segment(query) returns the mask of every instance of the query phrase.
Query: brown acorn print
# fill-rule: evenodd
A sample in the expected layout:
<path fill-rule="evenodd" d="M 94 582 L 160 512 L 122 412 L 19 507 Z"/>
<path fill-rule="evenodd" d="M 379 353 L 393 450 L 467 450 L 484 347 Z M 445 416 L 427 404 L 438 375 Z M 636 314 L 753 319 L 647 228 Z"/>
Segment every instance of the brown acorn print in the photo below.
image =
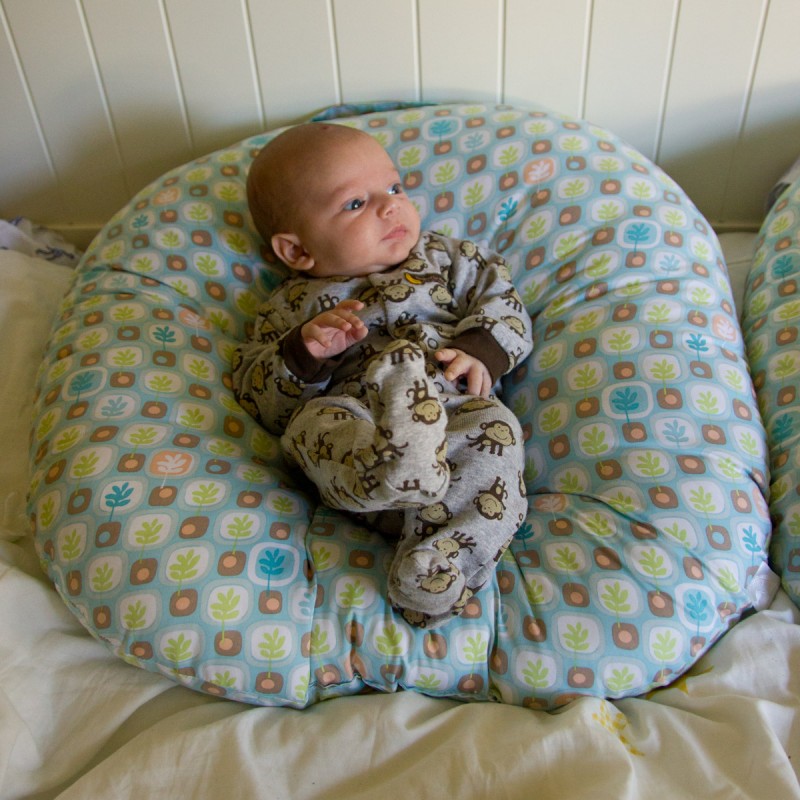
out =
<path fill-rule="evenodd" d="M 257 692 L 264 694 L 277 694 L 282 691 L 284 684 L 284 678 L 280 673 L 273 671 L 259 673 L 256 677 L 255 688 Z"/>
<path fill-rule="evenodd" d="M 487 161 L 485 155 L 481 154 L 469 158 L 467 161 L 467 174 L 474 174 L 480 172 L 485 169 Z"/>
<path fill-rule="evenodd" d="M 577 401 L 575 405 L 576 416 L 580 418 L 585 418 L 597 415 L 600 409 L 600 399 L 594 396 L 590 396 Z"/>
<path fill-rule="evenodd" d="M 423 173 L 417 170 L 413 170 L 406 173 L 403 177 L 403 186 L 408 191 L 417 189 L 423 182 Z"/>
<path fill-rule="evenodd" d="M 374 563 L 374 555 L 368 551 L 362 550 L 354 550 L 350 552 L 348 562 L 350 566 L 361 569 L 371 569 Z"/>
<path fill-rule="evenodd" d="M 508 655 L 505 650 L 498 646 L 495 646 L 492 651 L 489 661 L 489 667 L 492 672 L 501 675 L 506 675 L 508 668 Z"/>
<path fill-rule="evenodd" d="M 548 521 L 548 529 L 551 534 L 557 536 L 565 536 L 572 535 L 573 531 L 573 525 L 570 519 L 563 517 L 558 517 Z"/>
<path fill-rule="evenodd" d="M 179 537 L 186 539 L 190 539 L 199 538 L 203 536 L 207 533 L 210 519 L 206 516 L 191 516 L 184 519 L 181 523 L 179 529 Z"/>
<path fill-rule="evenodd" d="M 240 212 L 229 210 L 225 210 L 223 213 L 223 219 L 226 225 L 242 228 L 244 224 L 244 217 Z"/>
<path fill-rule="evenodd" d="M 412 127 L 410 128 L 406 128 L 401 131 L 400 137 L 402 141 L 413 141 L 419 138 L 420 134 L 420 129 L 416 127 Z"/>
<path fill-rule="evenodd" d="M 540 401 L 544 401 L 552 398 L 558 395 L 558 379 L 554 377 L 550 377 L 545 379 L 538 383 L 537 388 L 537 396 Z"/>
<path fill-rule="evenodd" d="M 142 406 L 141 415 L 149 419 L 160 419 L 166 416 L 168 409 L 167 405 L 165 403 L 158 401 L 148 401 Z"/>
<path fill-rule="evenodd" d="M 424 634 L 423 641 L 423 650 L 426 657 L 440 660 L 447 657 L 448 649 L 448 641 L 442 634 L 434 632 L 429 632 Z"/>
<path fill-rule="evenodd" d="M 634 537 L 639 540 L 650 540 L 658 538 L 658 532 L 652 524 L 646 523 L 631 521 L 629 526 Z"/>
<path fill-rule="evenodd" d="M 595 246 L 604 246 L 613 240 L 615 233 L 615 228 L 612 226 L 606 226 L 597 229 L 592 236 L 592 244 Z"/>
<path fill-rule="evenodd" d="M 704 650 L 706 643 L 706 639 L 701 636 L 692 636 L 690 643 L 690 652 L 693 657 L 699 655 Z"/>
<path fill-rule="evenodd" d="M 178 432 L 173 438 L 173 444 L 179 447 L 191 449 L 198 447 L 200 443 L 200 439 L 197 435 L 184 432 Z"/>
<path fill-rule="evenodd" d="M 680 390 L 672 388 L 661 388 L 657 390 L 656 397 L 658 403 L 661 408 L 673 410 L 683 407 L 683 399 Z"/>
<path fill-rule="evenodd" d="M 151 491 L 148 500 L 149 506 L 167 506 L 174 502 L 177 496 L 177 488 L 173 486 L 164 485 L 154 487 Z"/>
<path fill-rule="evenodd" d="M 516 581 L 514 573 L 503 569 L 498 569 L 496 573 L 498 583 L 498 587 L 501 594 L 508 594 L 513 591 Z"/>
<path fill-rule="evenodd" d="M 656 507 L 666 509 L 675 508 L 680 504 L 676 493 L 671 487 L 665 486 L 658 486 L 648 489 L 648 493 L 651 501 Z"/>
<path fill-rule="evenodd" d="M 356 647 L 360 647 L 364 640 L 364 634 L 365 632 L 364 625 L 354 620 L 349 620 L 344 627 L 345 640 Z"/>
<path fill-rule="evenodd" d="M 136 377 L 135 373 L 124 371 L 119 371 L 111 374 L 110 383 L 113 388 L 130 388 L 136 383 Z"/>
<path fill-rule="evenodd" d="M 286 540 L 290 538 L 291 529 L 288 523 L 277 521 L 272 523 L 271 522 L 269 533 L 270 537 L 277 540 Z"/>
<path fill-rule="evenodd" d="M 154 558 L 138 558 L 131 564 L 130 573 L 130 581 L 131 585 L 142 585 L 152 582 L 156 576 L 158 567 L 158 560 Z"/>
<path fill-rule="evenodd" d="M 689 579 L 696 580 L 704 580 L 704 571 L 701 563 L 697 558 L 689 556 L 683 557 L 683 569 L 685 574 Z"/>
<path fill-rule="evenodd" d="M 625 266 L 628 268 L 641 268 L 646 264 L 647 258 L 645 253 L 641 252 L 632 252 L 627 254 L 625 261 Z"/>
<path fill-rule="evenodd" d="M 499 187 L 501 191 L 507 191 L 517 186 L 519 181 L 519 174 L 515 171 L 510 171 L 501 175 L 499 179 Z"/>
<path fill-rule="evenodd" d="M 212 351 L 212 344 L 208 337 L 197 335 L 192 335 L 190 339 L 191 346 L 196 350 L 207 353 Z"/>
<path fill-rule="evenodd" d="M 276 590 L 265 590 L 259 593 L 258 606 L 260 613 L 267 615 L 280 613 L 283 608 L 283 597 L 282 593 Z"/>
<path fill-rule="evenodd" d="M 563 458 L 569 454 L 571 450 L 569 439 L 565 434 L 559 434 L 549 440 L 549 451 L 552 458 L 557 459 Z"/>
<path fill-rule="evenodd" d="M 191 232 L 190 237 L 193 244 L 200 247 L 209 247 L 214 243 L 211 234 L 205 230 L 195 230 Z"/>
<path fill-rule="evenodd" d="M 545 262 L 546 254 L 545 247 L 538 247 L 530 250 L 526 257 L 525 266 L 526 270 L 530 270 L 535 269 Z"/>
<path fill-rule="evenodd" d="M 259 506 L 263 500 L 263 496 L 260 492 L 253 490 L 242 490 L 237 497 L 237 505 L 242 508 L 255 508 Z"/>
<path fill-rule="evenodd" d="M 188 265 L 186 260 L 183 256 L 177 255 L 170 255 L 167 259 L 167 268 L 173 271 L 185 271 Z"/>
<path fill-rule="evenodd" d="M 706 469 L 704 460 L 698 456 L 690 455 L 684 456 L 681 455 L 677 456 L 677 464 L 684 473 L 693 475 L 704 474 Z"/>
<path fill-rule="evenodd" d="M 727 439 L 724 430 L 719 426 L 711 424 L 704 424 L 701 430 L 704 440 L 710 444 L 719 445 L 723 445 L 727 443 Z"/>
<path fill-rule="evenodd" d="M 591 688 L 594 684 L 595 676 L 593 670 L 587 667 L 572 666 L 568 671 L 567 680 L 569 686 L 578 689 L 586 689 Z"/>
<path fill-rule="evenodd" d="M 550 201 L 551 193 L 549 189 L 539 189 L 531 194 L 530 206 L 534 208 L 547 205 Z"/>
<path fill-rule="evenodd" d="M 629 380 L 636 376 L 636 366 L 634 362 L 630 361 L 618 361 L 613 366 L 613 374 L 617 380 Z"/>
<path fill-rule="evenodd" d="M 45 483 L 51 484 L 59 480 L 63 474 L 66 468 L 66 459 L 61 459 L 51 464 L 45 474 Z"/>
<path fill-rule="evenodd" d="M 173 592 L 170 597 L 169 608 L 170 614 L 175 617 L 181 617 L 190 615 L 197 609 L 198 595 L 195 589 L 189 588 L 187 589 L 180 589 Z"/>
<path fill-rule="evenodd" d="M 92 613 L 94 627 L 100 630 L 110 627 L 112 621 L 111 608 L 107 605 L 102 605 L 93 608 Z"/>
<path fill-rule="evenodd" d="M 625 440 L 632 443 L 639 443 L 647 440 L 647 430 L 643 423 L 635 422 L 627 422 L 622 425 L 622 432 Z"/>
<path fill-rule="evenodd" d="M 450 191 L 442 191 L 437 193 L 434 199 L 434 210 L 438 213 L 443 213 L 451 210 L 454 205 L 454 194 Z"/>
<path fill-rule="evenodd" d="M 230 550 L 222 553 L 218 560 L 217 571 L 219 575 L 226 576 L 233 576 L 241 574 L 246 564 L 246 554 L 241 551 L 236 551 Z"/>
<path fill-rule="evenodd" d="M 606 282 L 599 281 L 590 285 L 585 292 L 585 299 L 588 301 L 596 300 L 604 296 L 608 293 L 608 286 Z"/>
<path fill-rule="evenodd" d="M 483 690 L 484 680 L 482 676 L 477 674 L 470 674 L 461 677 L 457 683 L 457 687 L 459 691 L 469 694 L 474 694 Z"/>
<path fill-rule="evenodd" d="M 80 594 L 82 589 L 82 573 L 78 570 L 72 570 L 67 573 L 65 585 L 67 592 L 70 596 L 76 596 Z"/>
<path fill-rule="evenodd" d="M 671 596 L 663 591 L 655 590 L 650 590 L 647 596 L 649 609 L 654 616 L 665 618 L 674 616 L 674 602 Z"/>
<path fill-rule="evenodd" d="M 619 555 L 615 550 L 605 547 L 596 547 L 593 553 L 593 558 L 596 564 L 600 569 L 609 570 L 619 570 L 622 566 Z"/>
<path fill-rule="evenodd" d="M 526 615 L 523 621 L 523 634 L 528 641 L 542 642 L 547 640 L 547 626 L 545 620 Z"/>
<path fill-rule="evenodd" d="M 590 600 L 588 589 L 580 583 L 569 582 L 562 585 L 562 595 L 564 600 L 567 605 L 577 607 L 588 607 Z"/>
<path fill-rule="evenodd" d="M 145 462 L 145 458 L 144 454 L 125 453 L 119 460 L 117 467 L 118 471 L 124 473 L 128 473 L 140 471 L 143 467 Z"/>
<path fill-rule="evenodd" d="M 242 636 L 240 632 L 235 630 L 217 631 L 214 640 L 214 645 L 216 653 L 222 656 L 233 656 L 237 655 L 241 652 L 242 644 Z"/>
<path fill-rule="evenodd" d="M 633 624 L 620 622 L 617 622 L 612 625 L 612 636 L 614 643 L 618 648 L 626 650 L 635 650 L 639 645 L 639 631 Z"/>
<path fill-rule="evenodd" d="M 622 474 L 622 468 L 618 461 L 614 459 L 605 459 L 607 460 L 598 461 L 595 465 L 595 470 L 599 477 L 604 480 L 615 480 L 620 478 Z"/>

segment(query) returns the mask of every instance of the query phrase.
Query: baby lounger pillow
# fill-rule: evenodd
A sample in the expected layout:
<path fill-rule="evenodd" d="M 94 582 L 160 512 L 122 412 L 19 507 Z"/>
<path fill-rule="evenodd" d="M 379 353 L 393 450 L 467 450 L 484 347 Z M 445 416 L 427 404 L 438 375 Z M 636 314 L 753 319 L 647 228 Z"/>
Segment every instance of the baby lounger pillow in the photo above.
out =
<path fill-rule="evenodd" d="M 128 662 L 169 676 L 188 687 L 248 703 L 302 707 L 330 696 L 407 688 L 434 695 L 554 708 L 582 694 L 621 698 L 665 684 L 687 669 L 751 606 L 747 585 L 764 560 L 770 526 L 765 499 L 765 443 L 723 262 L 714 233 L 684 193 L 662 171 L 606 130 L 543 110 L 481 105 L 446 105 L 382 110 L 339 120 L 369 132 L 388 149 L 428 229 L 481 242 L 505 255 L 534 324 L 534 353 L 506 382 L 505 399 L 525 429 L 529 514 L 489 584 L 470 600 L 463 616 L 434 631 L 411 627 L 387 604 L 385 580 L 391 549 L 379 533 L 321 505 L 313 490 L 283 463 L 276 439 L 261 429 L 232 399 L 230 355 L 247 334 L 258 306 L 286 273 L 266 256 L 247 214 L 244 186 L 249 163 L 272 133 L 259 135 L 174 170 L 143 190 L 105 226 L 84 258 L 57 320 L 41 371 L 32 443 L 33 477 L 30 505 L 41 560 L 62 597 L 85 626 Z"/>
<path fill-rule="evenodd" d="M 769 435 L 771 480 L 770 505 L 774 527 L 771 550 L 772 560 L 782 577 L 782 584 L 796 605 L 800 605 L 800 465 L 792 454 L 800 437 L 800 346 L 797 323 L 800 316 L 800 290 L 797 285 L 800 266 L 800 178 L 795 164 L 793 183 L 784 183 L 762 226 L 757 240 L 753 263 L 747 282 L 742 320 L 750 363 L 758 395 L 759 406 Z"/>

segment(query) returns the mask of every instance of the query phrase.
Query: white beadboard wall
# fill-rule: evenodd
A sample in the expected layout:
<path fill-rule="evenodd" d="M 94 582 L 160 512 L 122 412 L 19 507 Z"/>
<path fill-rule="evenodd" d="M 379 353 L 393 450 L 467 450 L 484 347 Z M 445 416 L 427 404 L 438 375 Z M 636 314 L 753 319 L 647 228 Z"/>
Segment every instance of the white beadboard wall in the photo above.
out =
<path fill-rule="evenodd" d="M 0 217 L 23 215 L 60 229 L 81 244 L 140 188 L 169 168 L 258 131 L 296 122 L 328 104 L 382 99 L 535 103 L 595 122 L 618 133 L 669 171 L 719 229 L 758 226 L 767 190 L 800 152 L 800 0 L 0 0 Z"/>

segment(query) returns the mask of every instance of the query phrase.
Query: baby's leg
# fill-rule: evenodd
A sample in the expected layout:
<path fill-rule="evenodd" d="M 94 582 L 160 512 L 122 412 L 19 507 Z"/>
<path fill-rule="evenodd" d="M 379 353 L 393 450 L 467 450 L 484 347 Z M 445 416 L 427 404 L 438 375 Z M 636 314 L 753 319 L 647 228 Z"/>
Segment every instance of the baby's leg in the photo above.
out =
<path fill-rule="evenodd" d="M 316 485 L 326 505 L 350 512 L 371 512 L 394 508 L 420 507 L 436 501 L 445 493 L 449 482 L 449 473 L 445 459 L 447 418 L 441 406 L 436 389 L 426 374 L 424 354 L 416 345 L 403 341 L 393 344 L 371 363 L 366 374 L 367 393 L 363 401 L 346 395 L 318 398 L 307 403 L 292 419 L 282 439 L 283 451 L 296 462 Z"/>
<path fill-rule="evenodd" d="M 389 573 L 389 596 L 410 621 L 430 627 L 441 624 L 462 611 L 468 598 L 489 580 L 499 560 L 528 512 L 522 475 L 524 456 L 522 431 L 514 414 L 496 399 L 465 398 L 450 416 L 447 434 L 451 484 L 443 500 L 406 514 L 407 522 Z"/>

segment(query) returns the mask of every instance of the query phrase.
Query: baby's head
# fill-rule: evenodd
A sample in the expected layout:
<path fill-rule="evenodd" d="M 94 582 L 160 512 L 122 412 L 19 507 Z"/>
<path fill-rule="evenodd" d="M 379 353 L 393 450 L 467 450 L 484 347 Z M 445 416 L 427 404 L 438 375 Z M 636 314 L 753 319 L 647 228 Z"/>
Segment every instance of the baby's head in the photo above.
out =
<path fill-rule="evenodd" d="M 256 228 L 281 261 L 294 270 L 303 271 L 314 277 L 363 275 L 384 270 L 405 260 L 418 238 L 420 230 L 419 214 L 405 193 L 397 170 L 386 152 L 373 137 L 359 130 L 335 124 L 310 123 L 288 129 L 269 142 L 254 160 L 248 177 L 247 188 L 249 206 Z"/>

